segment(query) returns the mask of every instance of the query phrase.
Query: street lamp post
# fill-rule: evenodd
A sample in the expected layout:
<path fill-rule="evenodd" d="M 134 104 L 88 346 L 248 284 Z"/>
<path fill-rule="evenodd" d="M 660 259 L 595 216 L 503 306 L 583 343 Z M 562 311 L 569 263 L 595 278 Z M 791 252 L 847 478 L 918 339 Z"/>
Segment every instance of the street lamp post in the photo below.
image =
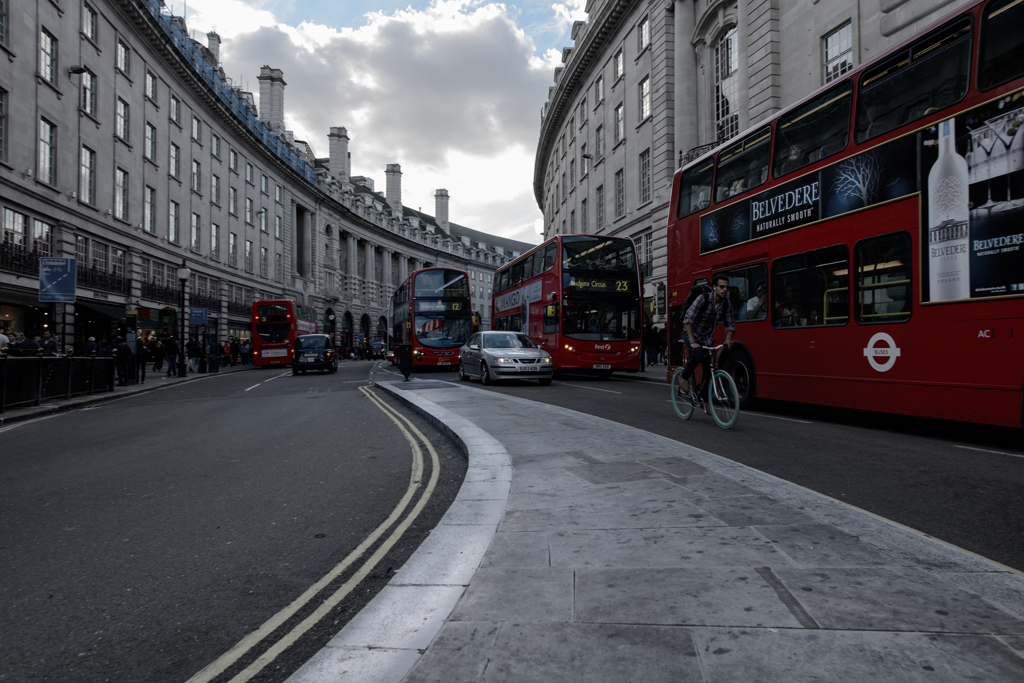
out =
<path fill-rule="evenodd" d="M 187 376 L 187 361 L 183 360 L 185 352 L 185 284 L 190 278 L 191 272 L 183 259 L 181 267 L 177 269 L 177 274 L 180 284 L 180 306 L 181 312 L 180 316 L 181 320 L 180 327 L 181 331 L 177 369 L 179 378 Z"/>

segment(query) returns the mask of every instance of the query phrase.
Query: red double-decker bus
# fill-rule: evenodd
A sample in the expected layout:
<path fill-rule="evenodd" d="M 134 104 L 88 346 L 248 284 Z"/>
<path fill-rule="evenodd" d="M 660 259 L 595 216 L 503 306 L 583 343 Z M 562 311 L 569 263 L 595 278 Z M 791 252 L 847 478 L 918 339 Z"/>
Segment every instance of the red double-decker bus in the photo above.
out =
<path fill-rule="evenodd" d="M 257 366 L 291 365 L 295 336 L 303 334 L 318 333 L 318 326 L 315 310 L 289 299 L 254 301 L 252 306 L 253 352 L 253 364 Z"/>
<path fill-rule="evenodd" d="M 613 370 L 639 371 L 642 327 L 641 286 L 635 246 L 630 238 L 587 235 L 560 235 L 553 238 L 503 266 L 493 278 L 491 329 L 520 331 L 527 334 L 542 348 L 550 353 L 555 371 L 570 370 L 609 376 Z"/>
<path fill-rule="evenodd" d="M 1007 426 L 1022 427 L 1022 386 L 1024 375 L 1024 83 L 1024 3 L 1019 0 L 973 2 L 679 170 L 674 179 L 668 234 L 670 325 L 670 373 L 685 360 L 681 339 L 684 303 L 692 286 L 721 272 L 728 278 L 737 320 L 736 345 L 721 361 L 737 381 L 745 407 L 756 397 Z"/>
<path fill-rule="evenodd" d="M 434 267 L 414 271 L 392 296 L 393 347 L 396 352 L 399 344 L 412 344 L 414 368 L 435 367 L 455 369 L 458 363 L 459 349 L 469 338 L 472 332 L 472 314 L 467 272 L 450 268 Z"/>

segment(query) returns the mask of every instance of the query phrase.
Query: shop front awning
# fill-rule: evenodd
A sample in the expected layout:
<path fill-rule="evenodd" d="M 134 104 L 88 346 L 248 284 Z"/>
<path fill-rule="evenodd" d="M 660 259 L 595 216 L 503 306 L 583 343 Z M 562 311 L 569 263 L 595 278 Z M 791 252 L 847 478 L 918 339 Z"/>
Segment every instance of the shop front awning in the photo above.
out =
<path fill-rule="evenodd" d="M 126 309 L 122 306 L 116 306 L 89 301 L 78 300 L 74 305 L 77 307 L 82 307 L 115 320 L 124 320 L 126 317 Z"/>

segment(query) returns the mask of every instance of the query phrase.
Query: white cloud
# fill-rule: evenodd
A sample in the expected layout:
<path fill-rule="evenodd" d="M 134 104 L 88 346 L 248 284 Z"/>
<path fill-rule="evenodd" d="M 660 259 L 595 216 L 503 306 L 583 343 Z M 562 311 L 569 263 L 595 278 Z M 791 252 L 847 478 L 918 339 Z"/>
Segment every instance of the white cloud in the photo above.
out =
<path fill-rule="evenodd" d="M 204 32 L 215 27 L 223 40 L 221 54 L 227 74 L 244 74 L 255 92 L 259 66 L 268 65 L 284 71 L 286 124 L 299 138 L 309 141 L 320 156 L 327 156 L 327 133 L 330 126 L 348 127 L 354 174 L 370 176 L 382 189 L 386 163 L 401 163 L 403 172 L 403 204 L 433 214 L 433 191 L 446 187 L 451 195 L 451 220 L 474 229 L 536 242 L 535 222 L 540 215 L 532 191 L 534 154 L 543 102 L 560 54 L 553 49 L 538 58 L 533 41 L 516 23 L 507 6 L 475 0 L 436 0 L 422 12 L 412 9 L 368 14 L 362 27 L 338 29 L 307 21 L 291 27 L 278 21 L 270 11 L 255 9 L 240 0 L 192 0 L 189 4 L 188 28 Z"/>

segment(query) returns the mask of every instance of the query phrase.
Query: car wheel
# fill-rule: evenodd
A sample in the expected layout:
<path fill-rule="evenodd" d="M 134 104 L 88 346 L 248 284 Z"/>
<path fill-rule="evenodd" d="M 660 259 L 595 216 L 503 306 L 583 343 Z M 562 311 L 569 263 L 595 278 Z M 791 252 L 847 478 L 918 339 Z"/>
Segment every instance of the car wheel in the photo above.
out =
<path fill-rule="evenodd" d="M 294 366 L 292 366 L 292 372 L 293 376 L 295 376 L 299 374 L 299 373 L 298 369 Z"/>
<path fill-rule="evenodd" d="M 541 378 L 543 379 L 539 379 L 539 382 L 540 386 L 548 386 L 552 384 L 552 379 L 550 378 Z"/>
<path fill-rule="evenodd" d="M 483 386 L 492 385 L 493 383 L 492 379 L 490 378 L 488 369 L 485 362 L 480 364 L 480 381 Z"/>
<path fill-rule="evenodd" d="M 469 376 L 465 372 L 464 366 L 462 361 L 460 359 L 458 366 L 458 376 L 461 381 L 469 381 Z"/>

